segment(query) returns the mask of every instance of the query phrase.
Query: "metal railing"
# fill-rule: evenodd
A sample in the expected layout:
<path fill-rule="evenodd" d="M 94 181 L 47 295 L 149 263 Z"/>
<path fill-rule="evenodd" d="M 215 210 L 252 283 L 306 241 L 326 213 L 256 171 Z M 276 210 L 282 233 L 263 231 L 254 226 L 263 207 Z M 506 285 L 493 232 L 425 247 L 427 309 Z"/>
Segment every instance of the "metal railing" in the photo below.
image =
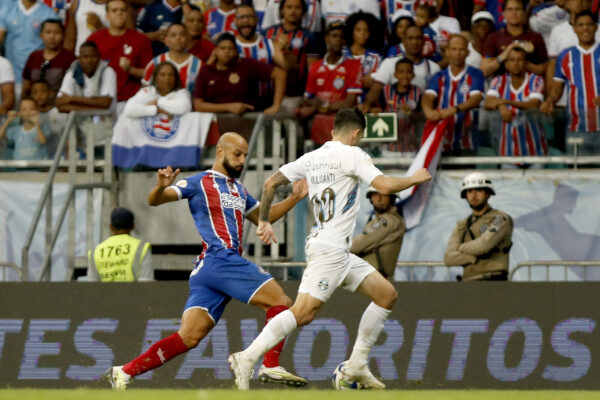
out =
<path fill-rule="evenodd" d="M 19 277 L 20 280 L 21 278 L 21 270 L 18 265 L 12 262 L 0 262 L 0 268 L 2 268 L 2 282 L 6 281 L 6 270 L 10 268 L 11 269 L 15 271 Z"/>
<path fill-rule="evenodd" d="M 577 274 L 574 268 L 582 268 L 583 272 L 582 281 L 587 281 L 589 276 L 588 271 L 592 268 L 600 268 L 600 261 L 596 260 L 590 261 L 566 261 L 554 260 L 550 261 L 530 261 L 518 263 L 510 272 L 510 280 L 513 281 L 517 273 L 523 270 L 527 270 L 526 281 L 532 281 L 532 268 L 540 268 L 544 270 L 544 281 L 551 281 L 550 272 L 551 269 L 558 270 L 563 272 L 562 280 L 567 281 L 569 280 L 569 272 Z"/>
<path fill-rule="evenodd" d="M 110 147 L 110 131 L 105 140 L 104 146 L 105 154 L 105 161 L 100 165 L 104 168 L 103 183 L 94 183 L 94 172 L 96 165 L 94 157 L 94 137 L 88 137 L 86 143 L 86 160 L 82 162 L 77 160 L 75 121 L 77 117 L 104 116 L 112 116 L 112 112 L 108 110 L 96 110 L 92 111 L 79 111 L 69 113 L 66 124 L 61 135 L 44 187 L 27 233 L 21 256 L 20 278 L 25 281 L 29 280 L 29 251 L 42 214 L 45 208 L 45 241 L 44 259 L 39 280 L 45 279 L 49 274 L 49 267 L 52 251 L 65 216 L 69 211 L 68 272 L 74 267 L 75 257 L 75 209 L 74 194 L 77 189 L 87 189 L 87 213 L 86 217 L 87 229 L 86 242 L 89 250 L 93 244 L 92 230 L 93 226 L 93 200 L 92 193 L 94 188 L 113 189 L 112 181 L 112 153 Z M 52 230 L 53 186 L 55 176 L 60 165 L 63 153 L 67 146 L 67 140 L 69 159 L 65 161 L 68 166 L 70 181 L 70 188 L 68 196 L 59 216 L 56 229 Z M 77 164 L 85 164 L 88 183 L 84 184 L 76 184 Z M 104 204 L 110 202 L 107 194 Z M 113 190 L 113 200 L 115 199 Z"/>

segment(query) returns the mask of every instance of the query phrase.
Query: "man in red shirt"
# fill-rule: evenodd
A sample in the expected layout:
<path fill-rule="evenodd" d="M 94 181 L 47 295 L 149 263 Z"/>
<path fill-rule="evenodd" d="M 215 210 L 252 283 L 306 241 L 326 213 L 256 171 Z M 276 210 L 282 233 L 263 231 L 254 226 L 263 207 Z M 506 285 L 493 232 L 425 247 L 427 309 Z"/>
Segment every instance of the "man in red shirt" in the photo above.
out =
<path fill-rule="evenodd" d="M 23 79 L 22 84 L 21 98 L 28 98 L 30 94 L 31 83 L 39 80 L 43 80 L 47 82 L 54 96 L 58 91 L 65 73 L 76 58 L 72 51 L 63 48 L 64 32 L 64 28 L 60 20 L 56 19 L 48 19 L 43 22 L 41 27 L 40 36 L 44 44 L 44 48 L 39 50 L 34 51 L 29 55 L 22 74 Z"/>
<path fill-rule="evenodd" d="M 345 44 L 344 35 L 344 23 L 334 22 L 327 29 L 325 39 L 328 51 L 324 58 L 313 63 L 310 68 L 308 75 L 305 93 L 305 101 L 300 106 L 298 111 L 301 117 L 308 117 L 318 112 L 323 114 L 333 112 L 343 108 L 353 107 L 356 103 L 357 95 L 362 93 L 362 83 L 361 64 L 360 60 L 347 58 L 343 55 L 342 50 Z"/>
<path fill-rule="evenodd" d="M 120 114 L 127 100 L 138 92 L 140 88 L 140 82 L 146 66 L 152 59 L 152 49 L 150 40 L 144 35 L 134 30 L 126 28 L 128 13 L 128 3 L 124 0 L 109 0 L 106 4 L 106 15 L 110 27 L 92 33 L 88 39 L 96 44 L 100 52 L 102 59 L 107 60 L 116 73 L 117 77 L 117 113 Z"/>
<path fill-rule="evenodd" d="M 503 14 L 506 22 L 506 26 L 488 35 L 483 44 L 482 53 L 485 58 L 482 60 L 480 69 L 483 71 L 485 77 L 493 75 L 500 75 L 506 72 L 503 65 L 507 58 L 509 53 L 514 47 L 518 46 L 524 49 L 527 54 L 527 60 L 526 71 L 539 75 L 544 76 L 548 63 L 548 56 L 545 44 L 542 36 L 538 33 L 531 31 L 526 24 L 526 14 L 524 0 L 507 0 L 504 4 L 504 10 Z"/>
<path fill-rule="evenodd" d="M 196 82 L 194 93 L 194 111 L 219 113 L 228 112 L 239 115 L 252 110 L 263 108 L 268 104 L 258 104 L 258 87 L 257 82 L 265 82 L 274 81 L 274 92 L 272 104 L 264 110 L 264 114 L 274 114 L 278 112 L 286 90 L 286 74 L 283 69 L 249 58 L 239 58 L 235 37 L 229 33 L 223 33 L 219 36 L 215 52 L 216 62 L 210 65 L 206 64 L 201 69 Z"/>

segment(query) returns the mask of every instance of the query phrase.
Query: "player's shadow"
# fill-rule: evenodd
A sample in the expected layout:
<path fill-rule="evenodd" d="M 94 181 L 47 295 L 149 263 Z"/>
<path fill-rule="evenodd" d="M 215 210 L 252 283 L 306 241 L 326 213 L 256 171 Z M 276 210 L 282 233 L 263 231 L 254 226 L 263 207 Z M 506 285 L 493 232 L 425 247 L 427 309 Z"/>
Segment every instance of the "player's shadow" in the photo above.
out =
<path fill-rule="evenodd" d="M 575 188 L 560 183 L 556 189 L 552 203 L 548 206 L 533 212 L 520 216 L 514 220 L 514 226 L 530 232 L 535 232 L 541 235 L 562 260 L 600 260 L 600 236 L 592 234 L 579 232 L 566 218 L 566 214 L 571 214 L 574 210 L 579 193 Z"/>

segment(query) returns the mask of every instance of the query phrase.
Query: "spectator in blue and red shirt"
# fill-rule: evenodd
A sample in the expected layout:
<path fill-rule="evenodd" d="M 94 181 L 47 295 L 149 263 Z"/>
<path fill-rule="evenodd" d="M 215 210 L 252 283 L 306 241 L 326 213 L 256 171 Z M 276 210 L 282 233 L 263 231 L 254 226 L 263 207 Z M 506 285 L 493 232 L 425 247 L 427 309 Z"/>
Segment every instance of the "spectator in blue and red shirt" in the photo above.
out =
<path fill-rule="evenodd" d="M 215 39 L 220 34 L 226 32 L 235 33 L 235 20 L 236 8 L 233 0 L 219 0 L 219 6 L 211 9 L 205 13 L 205 20 L 207 33 L 209 37 Z"/>
<path fill-rule="evenodd" d="M 587 10 L 575 15 L 574 29 L 579 41 L 578 45 L 567 49 L 561 52 L 557 60 L 554 81 L 547 99 L 540 108 L 544 112 L 551 113 L 562 92 L 565 85 L 567 86 L 567 108 L 570 120 L 568 127 L 567 138 L 583 138 L 584 143 L 578 147 L 578 154 L 587 155 L 600 155 L 600 79 L 596 79 L 600 73 L 600 49 L 599 42 L 595 40 L 595 35 L 598 25 L 596 15 Z M 568 144 L 567 153 L 574 154 L 574 146 Z"/>
<path fill-rule="evenodd" d="M 544 82 L 542 77 L 526 71 L 526 53 L 521 47 L 515 47 L 509 52 L 505 67 L 508 72 L 493 79 L 486 94 L 485 107 L 492 110 L 498 110 L 502 119 L 501 132 L 499 140 L 499 156 L 546 156 L 548 151 L 543 126 L 536 117 L 524 114 L 525 110 L 537 110 L 543 100 Z"/>
<path fill-rule="evenodd" d="M 468 54 L 468 41 L 463 35 L 455 35 L 450 39 L 446 53 L 449 63 L 448 67 L 432 76 L 422 100 L 423 111 L 427 119 L 431 121 L 437 121 L 449 118 L 443 144 L 443 151 L 447 152 L 451 151 L 455 154 L 467 153 L 473 153 L 477 145 L 473 139 L 473 132 L 477 130 L 478 117 L 474 109 L 478 107 L 483 97 L 484 83 L 484 77 L 480 70 L 466 64 L 465 60 Z"/>
<path fill-rule="evenodd" d="M 313 33 L 307 29 L 302 27 L 303 16 L 307 13 L 308 8 L 304 0 L 283 0 L 279 3 L 279 7 L 282 23 L 267 28 L 264 32 L 264 36 L 269 39 L 276 41 L 284 40 L 285 44 L 282 49 L 284 55 L 286 59 L 286 64 L 288 71 L 288 79 L 286 92 L 286 96 L 291 97 L 295 97 L 302 96 L 305 89 L 308 70 L 313 62 L 317 61 L 319 56 L 316 42 Z"/>

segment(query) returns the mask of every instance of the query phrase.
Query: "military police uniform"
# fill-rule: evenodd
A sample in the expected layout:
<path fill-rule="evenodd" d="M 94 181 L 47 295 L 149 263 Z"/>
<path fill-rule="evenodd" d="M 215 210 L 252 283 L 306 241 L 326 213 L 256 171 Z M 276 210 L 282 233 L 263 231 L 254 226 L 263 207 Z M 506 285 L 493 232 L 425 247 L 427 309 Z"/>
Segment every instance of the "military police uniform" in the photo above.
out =
<path fill-rule="evenodd" d="M 153 279 L 153 272 L 151 260 L 151 244 L 126 234 L 112 235 L 108 239 L 96 246 L 93 252 L 88 252 L 88 266 L 87 281 L 116 282 L 148 281 Z"/>
<path fill-rule="evenodd" d="M 350 252 L 362 258 L 381 272 L 386 277 L 390 276 L 393 277 L 404 234 L 406 229 L 404 219 L 397 211 L 394 206 L 390 210 L 378 216 L 374 216 L 366 225 L 362 233 L 353 238 L 352 244 Z"/>
<path fill-rule="evenodd" d="M 464 273 L 461 279 L 466 281 L 477 280 L 507 280 L 509 269 L 509 251 L 512 245 L 513 220 L 506 212 L 490 208 L 481 216 L 472 215 L 458 222 L 452 233 L 448 243 L 444 257 L 444 263 L 448 266 L 464 266 Z M 473 173 L 464 178 L 461 193 L 461 197 L 465 198 L 467 189 L 486 189 L 491 195 L 495 194 L 491 181 L 481 173 Z"/>

